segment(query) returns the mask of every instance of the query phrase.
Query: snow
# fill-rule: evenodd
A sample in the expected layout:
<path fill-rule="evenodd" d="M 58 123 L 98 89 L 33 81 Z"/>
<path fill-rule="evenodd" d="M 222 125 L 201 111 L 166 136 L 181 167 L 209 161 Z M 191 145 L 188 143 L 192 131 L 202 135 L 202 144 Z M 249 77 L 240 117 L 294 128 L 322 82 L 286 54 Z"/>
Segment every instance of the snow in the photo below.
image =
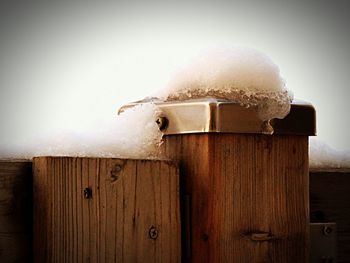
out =
<path fill-rule="evenodd" d="M 324 142 L 323 142 L 314 137 L 310 138 L 309 157 L 309 164 L 310 168 L 324 169 L 335 168 L 350 168 L 350 151 L 338 151 L 332 148 Z"/>
<path fill-rule="evenodd" d="M 195 98 L 213 97 L 233 100 L 246 107 L 257 106 L 261 119 L 266 120 L 274 118 L 283 118 L 290 112 L 290 104 L 293 98 L 293 94 L 286 88 L 284 79 L 281 76 L 278 66 L 266 55 L 256 50 L 248 48 L 232 48 L 228 49 L 214 49 L 200 55 L 193 61 L 180 70 L 169 83 L 166 88 L 154 95 L 164 100 L 183 100 Z"/>
<path fill-rule="evenodd" d="M 28 137 L 20 142 L 15 142 L 0 146 L 0 158 L 15 158 L 30 159 L 36 156 L 68 156 L 83 157 L 87 156 L 92 157 L 107 157 L 143 159 L 149 159 L 156 158 L 163 135 L 155 122 L 159 112 L 158 107 L 151 103 L 136 106 L 120 114 L 116 118 L 85 130 L 68 130 L 54 131 L 44 134 L 38 134 L 32 138 Z"/>
<path fill-rule="evenodd" d="M 284 118 L 289 112 L 293 95 L 287 88 L 277 65 L 273 63 L 271 59 L 259 51 L 243 48 L 212 50 L 200 56 L 191 63 L 182 68 L 164 88 L 152 96 L 164 101 L 183 100 L 195 98 L 215 97 L 233 100 L 245 107 L 257 107 L 261 118 L 267 120 L 274 118 Z M 155 121 L 160 114 L 160 109 L 151 102 L 147 102 L 126 110 L 115 118 L 84 129 L 70 129 L 54 130 L 50 132 L 39 132 L 34 136 L 26 136 L 20 140 L 10 141 L 5 145 L 0 145 L 0 158 L 17 158 L 30 159 L 35 156 L 59 156 L 136 158 L 145 159 L 159 158 L 159 146 L 162 142 L 163 135 Z M 311 138 L 310 145 L 310 168 L 331 168 L 350 167 L 350 152 L 340 152 L 333 149 L 316 139 Z"/>

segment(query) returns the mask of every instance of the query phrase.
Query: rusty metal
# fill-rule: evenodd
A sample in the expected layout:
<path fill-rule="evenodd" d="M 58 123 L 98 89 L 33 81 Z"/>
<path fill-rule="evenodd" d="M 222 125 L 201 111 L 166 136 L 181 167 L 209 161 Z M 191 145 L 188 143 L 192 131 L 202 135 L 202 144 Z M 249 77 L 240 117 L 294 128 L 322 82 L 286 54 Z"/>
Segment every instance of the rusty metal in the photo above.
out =
<path fill-rule="evenodd" d="M 316 135 L 316 115 L 314 107 L 310 104 L 296 100 L 292 102 L 290 113 L 283 119 L 272 119 L 266 122 L 260 118 L 257 107 L 246 107 L 242 106 L 238 103 L 229 100 L 210 98 L 198 99 L 179 101 L 164 102 L 156 100 L 150 101 L 158 106 L 160 110 L 159 117 L 155 120 L 165 135 L 196 133 L 246 133 L 269 134 Z M 146 103 L 141 101 L 128 104 L 119 109 L 118 114 L 141 103 Z"/>

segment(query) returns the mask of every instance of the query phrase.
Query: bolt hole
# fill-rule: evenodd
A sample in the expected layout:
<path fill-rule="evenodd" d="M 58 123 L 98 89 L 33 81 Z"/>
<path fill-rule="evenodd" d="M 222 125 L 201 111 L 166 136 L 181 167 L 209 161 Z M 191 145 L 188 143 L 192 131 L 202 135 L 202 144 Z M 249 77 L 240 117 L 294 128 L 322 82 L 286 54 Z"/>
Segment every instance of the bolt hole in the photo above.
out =
<path fill-rule="evenodd" d="M 329 235 L 333 232 L 333 229 L 331 227 L 327 226 L 326 225 L 323 229 L 323 231 L 324 235 L 328 236 Z"/>
<path fill-rule="evenodd" d="M 159 117 L 156 121 L 156 122 L 158 126 L 160 131 L 164 131 L 168 126 L 168 119 L 165 117 Z"/>
<path fill-rule="evenodd" d="M 90 199 L 92 196 L 92 190 L 89 188 L 85 188 L 83 192 L 83 195 L 85 199 Z"/>

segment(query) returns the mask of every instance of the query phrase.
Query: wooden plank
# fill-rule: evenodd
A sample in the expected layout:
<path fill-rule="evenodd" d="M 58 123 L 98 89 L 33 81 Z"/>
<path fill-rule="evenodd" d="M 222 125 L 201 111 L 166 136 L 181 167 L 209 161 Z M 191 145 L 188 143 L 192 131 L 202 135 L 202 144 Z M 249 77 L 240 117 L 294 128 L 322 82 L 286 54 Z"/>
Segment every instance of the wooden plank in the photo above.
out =
<path fill-rule="evenodd" d="M 6 161 L 0 160 L 0 262 L 4 263 L 11 262 L 31 262 L 32 230 L 32 188 L 31 163 L 24 161 Z"/>
<path fill-rule="evenodd" d="M 310 204 L 311 222 L 333 222 L 337 223 L 337 262 L 341 263 L 350 262 L 350 168 L 346 169 L 314 169 L 310 171 Z"/>
<path fill-rule="evenodd" d="M 92 158 L 46 157 L 42 157 L 33 159 L 34 181 L 34 250 L 35 262 L 180 262 L 181 255 L 178 170 L 177 166 L 167 161 L 152 161 Z"/>
<path fill-rule="evenodd" d="M 183 223 L 189 216 L 190 226 L 184 225 L 184 233 L 191 241 L 189 253 L 183 255 L 186 262 L 308 262 L 309 248 L 308 161 L 308 136 L 277 136 L 246 134 L 193 134 L 191 135 L 182 135 L 166 136 L 163 146 L 164 154 L 169 158 L 177 160 L 180 166 L 180 180 L 183 194 L 187 196 L 190 204 L 183 203 L 181 207 L 190 207 L 190 215 L 183 214 Z M 186 233 L 188 227 L 190 233 Z"/>

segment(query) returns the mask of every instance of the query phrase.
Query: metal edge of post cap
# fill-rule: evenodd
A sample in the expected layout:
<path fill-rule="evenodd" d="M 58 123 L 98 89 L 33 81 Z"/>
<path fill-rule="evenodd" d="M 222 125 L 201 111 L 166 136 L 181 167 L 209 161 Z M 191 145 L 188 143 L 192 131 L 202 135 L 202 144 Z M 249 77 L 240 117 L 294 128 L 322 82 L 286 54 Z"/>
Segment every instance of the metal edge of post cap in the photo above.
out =
<path fill-rule="evenodd" d="M 118 114 L 137 105 L 148 103 L 153 103 L 159 107 L 160 112 L 156 121 L 162 131 L 166 135 L 197 133 L 244 133 L 267 134 L 294 135 L 306 135 L 311 136 L 316 135 L 316 113 L 314 107 L 309 103 L 295 99 L 291 104 L 291 108 L 289 114 L 283 119 L 272 119 L 268 121 L 263 121 L 259 116 L 257 107 L 245 107 L 236 102 L 228 100 L 212 98 L 195 99 L 180 101 L 173 101 L 165 102 L 152 98 L 127 104 L 119 109 Z"/>

